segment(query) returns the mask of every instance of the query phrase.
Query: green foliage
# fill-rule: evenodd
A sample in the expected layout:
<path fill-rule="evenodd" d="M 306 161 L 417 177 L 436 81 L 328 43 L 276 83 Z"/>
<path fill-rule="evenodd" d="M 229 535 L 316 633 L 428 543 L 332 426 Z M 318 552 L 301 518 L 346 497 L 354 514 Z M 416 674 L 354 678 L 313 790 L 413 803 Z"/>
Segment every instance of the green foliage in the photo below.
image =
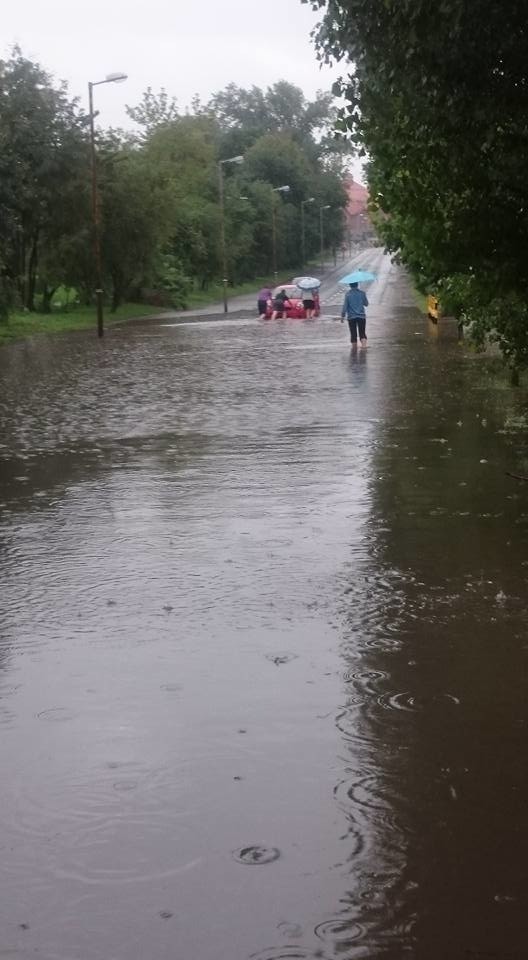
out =
<path fill-rule="evenodd" d="M 144 130 L 144 136 L 147 137 L 160 127 L 169 124 L 178 119 L 179 115 L 176 98 L 168 96 L 163 87 L 158 94 L 153 93 L 152 88 L 148 87 L 143 95 L 141 103 L 135 107 L 126 106 L 127 115 Z"/>
<path fill-rule="evenodd" d="M 100 181 L 102 220 L 102 241 L 103 261 L 106 280 L 111 282 L 113 311 L 125 300 L 130 290 L 139 288 L 151 276 L 170 231 L 170 192 L 147 163 L 142 153 L 114 147 L 112 143 L 100 145 Z"/>
<path fill-rule="evenodd" d="M 190 285 L 189 279 L 184 273 L 182 265 L 174 255 L 166 252 L 160 259 L 157 266 L 157 270 L 155 275 L 156 285 L 167 294 L 170 305 L 175 308 L 184 308 L 187 303 L 187 297 Z"/>
<path fill-rule="evenodd" d="M 301 201 L 315 196 L 314 205 L 306 207 L 306 253 L 310 258 L 319 248 L 318 205 L 332 205 L 324 223 L 328 245 L 339 243 L 346 197 L 342 183 L 347 156 L 345 141 L 335 142 L 331 133 L 336 117 L 331 94 L 321 93 L 308 102 L 300 89 L 282 80 L 265 91 L 228 86 L 204 106 L 195 99 L 191 113 L 179 115 L 176 100 L 163 89 L 157 95 L 148 87 L 139 105 L 127 107 L 128 115 L 140 127 L 140 133 L 95 129 L 98 195 L 104 298 L 114 311 L 127 299 L 149 294 L 157 301 L 183 307 L 190 293 L 205 289 L 223 276 L 219 190 L 219 162 L 239 154 L 244 156 L 243 165 L 223 164 L 225 235 L 229 282 L 237 284 L 272 271 L 272 202 L 276 213 L 278 266 L 282 272 L 299 266 Z M 92 305 L 96 285 L 89 120 L 66 90 L 16 48 L 0 66 L 0 320 L 16 306 L 49 315 L 53 323 L 53 301 L 58 287 L 74 288 L 85 305 Z M 272 193 L 274 186 L 289 185 L 289 194 Z"/>
<path fill-rule="evenodd" d="M 275 187 L 287 184 L 291 189 L 288 198 L 298 203 L 303 198 L 307 196 L 310 174 L 310 165 L 300 146 L 288 134 L 282 133 L 275 134 L 269 133 L 259 138 L 246 154 L 245 161 L 248 178 L 266 182 Z"/>
<path fill-rule="evenodd" d="M 34 310 L 38 270 L 42 249 L 53 246 L 56 237 L 76 227 L 82 195 L 80 185 L 82 166 L 88 159 L 83 120 L 78 114 L 76 103 L 68 100 L 64 86 L 54 87 L 50 77 L 39 66 L 24 58 L 20 50 L 15 48 L 9 60 L 0 61 L 0 208 L 1 235 L 4 263 L 4 283 L 11 288 L 23 306 Z"/>
<path fill-rule="evenodd" d="M 147 167 L 163 186 L 166 195 L 165 212 L 168 216 L 165 249 L 179 264 L 183 276 L 190 278 L 194 276 L 203 285 L 220 269 L 219 235 L 220 231 L 216 173 L 217 145 L 218 130 L 215 123 L 206 116 L 186 116 L 155 130 L 144 146 L 142 153 Z"/>
<path fill-rule="evenodd" d="M 331 94 L 318 92 L 314 101 L 307 101 L 299 87 L 282 80 L 273 85 L 264 91 L 254 86 L 248 90 L 239 87 L 232 83 L 212 97 L 205 110 L 217 119 L 223 131 L 236 130 L 243 132 L 246 139 L 246 147 L 266 133 L 285 132 L 302 144 L 306 141 L 311 141 L 315 134 L 328 131 L 335 120 L 335 110 Z"/>
<path fill-rule="evenodd" d="M 346 60 L 351 65 L 349 75 L 337 86 L 346 101 L 339 114 L 339 127 L 370 155 L 369 178 L 374 214 L 387 245 L 408 265 L 422 288 L 439 285 L 447 293 L 455 291 L 459 312 L 472 318 L 472 329 L 479 340 L 494 338 L 509 361 L 518 366 L 528 364 L 524 327 L 526 314 L 522 305 L 528 298 L 528 187 L 524 160 L 528 138 L 528 66 L 526 38 L 526 5 L 520 0 L 442 0 L 438 5 L 422 0 L 314 0 L 313 7 L 325 10 L 318 38 L 320 58 Z"/>

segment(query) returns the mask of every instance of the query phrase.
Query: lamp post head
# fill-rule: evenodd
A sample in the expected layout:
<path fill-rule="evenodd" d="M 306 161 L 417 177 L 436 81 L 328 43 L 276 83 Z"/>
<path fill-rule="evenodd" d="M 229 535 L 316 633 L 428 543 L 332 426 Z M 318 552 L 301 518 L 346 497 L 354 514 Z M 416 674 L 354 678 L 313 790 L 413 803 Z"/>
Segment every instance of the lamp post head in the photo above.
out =
<path fill-rule="evenodd" d="M 93 87 L 109 83 L 116 83 L 125 81 L 128 77 L 126 73 L 120 72 L 116 72 L 105 75 L 107 76 L 103 79 L 98 81 L 90 81 L 88 84 L 90 91 Z"/>
<path fill-rule="evenodd" d="M 238 155 L 233 157 L 218 161 L 220 165 L 228 163 L 236 163 L 238 164 L 243 162 L 244 160 L 244 156 L 242 155 Z"/>
<path fill-rule="evenodd" d="M 315 201 L 315 198 L 313 197 L 311 197 L 306 200 L 305 199 L 305 203 L 310 203 Z"/>

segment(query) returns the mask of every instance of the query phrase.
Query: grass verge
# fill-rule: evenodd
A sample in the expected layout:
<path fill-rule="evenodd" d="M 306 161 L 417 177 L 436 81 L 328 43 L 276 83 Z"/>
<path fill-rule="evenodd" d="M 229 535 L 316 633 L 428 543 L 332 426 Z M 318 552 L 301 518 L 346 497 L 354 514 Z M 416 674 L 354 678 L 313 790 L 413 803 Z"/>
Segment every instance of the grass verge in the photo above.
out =
<path fill-rule="evenodd" d="M 6 323 L 0 323 L 0 344 L 5 343 L 35 335 L 52 334 L 93 328 L 95 332 L 97 326 L 95 307 L 79 307 L 66 311 L 56 311 L 49 314 L 27 313 L 18 312 L 12 314 Z M 105 326 L 110 326 L 118 322 L 131 318 L 151 315 L 164 312 L 161 308 L 150 305 L 132 303 L 120 306 L 116 312 L 112 314 L 106 309 L 105 314 Z"/>
<path fill-rule="evenodd" d="M 36 335 L 47 335 L 86 329 L 96 329 L 96 314 L 95 307 L 76 306 L 66 310 L 56 308 L 49 314 L 14 312 L 6 323 L 0 323 L 0 345 L 6 343 Z M 180 312 L 174 308 L 164 308 L 145 304 L 129 303 L 122 305 L 113 315 L 106 307 L 105 312 L 105 327 L 132 318 L 160 314 L 166 312 L 171 313 Z M 186 309 L 205 307 L 221 302 L 223 298 L 223 284 L 214 282 L 205 291 L 191 291 L 188 295 Z M 274 277 L 268 275 L 228 288 L 228 298 L 244 295 L 256 295 L 257 291 L 264 286 L 275 287 Z M 304 273 L 318 276 L 318 265 L 313 261 L 306 266 Z M 299 267 L 297 271 L 284 271 L 280 276 L 284 282 L 288 282 L 287 277 L 300 275 L 304 272 Z M 56 296 L 64 303 L 73 292 L 61 287 Z"/>

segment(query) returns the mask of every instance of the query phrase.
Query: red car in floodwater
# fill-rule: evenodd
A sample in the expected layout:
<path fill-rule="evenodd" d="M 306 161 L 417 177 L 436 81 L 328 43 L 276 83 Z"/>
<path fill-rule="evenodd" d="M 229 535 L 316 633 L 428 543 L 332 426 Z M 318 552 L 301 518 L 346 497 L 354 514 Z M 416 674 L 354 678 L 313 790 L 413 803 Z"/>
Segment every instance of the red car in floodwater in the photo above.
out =
<path fill-rule="evenodd" d="M 274 298 L 284 290 L 288 297 L 285 310 L 282 314 L 283 317 L 293 319 L 306 319 L 306 313 L 303 304 L 303 298 L 308 299 L 309 297 L 308 291 L 301 290 L 296 284 L 288 283 L 283 283 L 274 288 L 272 292 L 272 297 Z M 319 291 L 315 290 L 313 297 L 315 306 L 314 311 L 314 315 L 318 317 L 320 313 Z M 270 319 L 273 312 L 273 299 L 267 302 L 266 318 Z"/>

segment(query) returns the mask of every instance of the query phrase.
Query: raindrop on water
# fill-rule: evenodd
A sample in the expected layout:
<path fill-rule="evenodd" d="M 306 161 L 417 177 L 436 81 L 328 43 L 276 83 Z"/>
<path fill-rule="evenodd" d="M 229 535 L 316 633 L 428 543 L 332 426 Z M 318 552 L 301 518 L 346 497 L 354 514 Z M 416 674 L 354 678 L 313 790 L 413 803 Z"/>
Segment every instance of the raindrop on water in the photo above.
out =
<path fill-rule="evenodd" d="M 280 851 L 274 847 L 267 847 L 263 845 L 251 845 L 240 848 L 233 852 L 234 859 L 243 864 L 250 865 L 258 865 L 270 863 L 276 860 L 280 857 Z"/>
<path fill-rule="evenodd" d="M 126 792 L 131 791 L 137 788 L 137 781 L 133 780 L 119 780 L 121 781 L 116 781 L 113 785 L 114 790 L 121 792 Z"/>
<path fill-rule="evenodd" d="M 302 928 L 300 924 L 294 922 L 282 921 L 277 925 L 277 929 L 283 936 L 291 938 L 297 938 L 302 936 Z"/>
<path fill-rule="evenodd" d="M 65 708 L 52 708 L 42 711 L 37 714 L 38 719 L 53 722 L 65 722 L 74 719 L 76 715 L 72 712 Z"/>
<path fill-rule="evenodd" d="M 363 936 L 364 930 L 362 926 L 354 921 L 349 920 L 345 918 L 340 918 L 322 922 L 316 926 L 314 931 L 317 937 L 325 942 L 339 943 L 342 947 L 347 944 L 357 940 Z"/>
<path fill-rule="evenodd" d="M 286 652 L 284 653 L 279 653 L 275 654 L 271 653 L 264 656 L 269 661 L 273 663 L 277 666 L 285 664 L 297 658 L 296 654 Z"/>

